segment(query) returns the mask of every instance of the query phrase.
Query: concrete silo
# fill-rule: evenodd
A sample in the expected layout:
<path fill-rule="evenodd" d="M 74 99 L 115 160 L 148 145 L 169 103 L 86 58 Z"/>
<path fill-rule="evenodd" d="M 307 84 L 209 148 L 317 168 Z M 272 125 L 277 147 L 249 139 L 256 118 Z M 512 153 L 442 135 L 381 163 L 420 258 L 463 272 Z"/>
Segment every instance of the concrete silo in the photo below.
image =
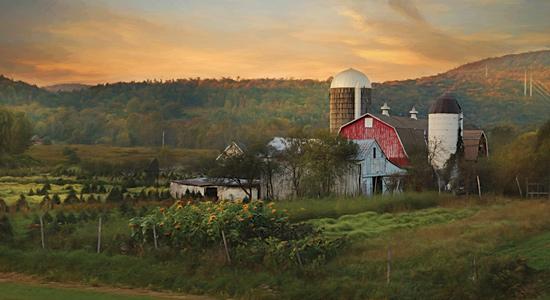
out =
<path fill-rule="evenodd" d="M 361 72 L 351 68 L 337 74 L 332 80 L 330 88 L 330 132 L 337 132 L 340 126 L 361 116 L 369 111 L 372 100 L 371 95 L 371 83 L 367 76 Z"/>
<path fill-rule="evenodd" d="M 459 143 L 462 139 L 463 125 L 463 117 L 461 108 L 456 99 L 451 95 L 447 94 L 437 99 L 435 103 L 431 107 L 428 116 L 428 148 L 432 166 L 437 170 L 445 168 L 447 162 L 457 151 Z"/>

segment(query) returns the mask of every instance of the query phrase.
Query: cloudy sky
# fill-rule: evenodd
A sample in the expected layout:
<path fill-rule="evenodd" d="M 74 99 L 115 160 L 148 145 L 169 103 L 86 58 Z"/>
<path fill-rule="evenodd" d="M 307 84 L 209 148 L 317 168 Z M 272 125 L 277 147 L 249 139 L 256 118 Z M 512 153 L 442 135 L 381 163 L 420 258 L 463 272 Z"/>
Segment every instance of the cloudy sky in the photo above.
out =
<path fill-rule="evenodd" d="M 491 56 L 550 48 L 550 1 L 546 0 L 432 0 L 365 0 L 361 1 L 313 0 L 216 1 L 204 0 L 191 1 L 161 0 L 101 0 L 91 1 L 69 0 L 0 0 L 0 74 L 40 85 L 71 82 L 96 83 L 133 80 L 199 77 L 284 77 L 325 79 L 343 69 L 353 67 L 363 71 L 375 82 L 411 78 L 438 73 L 467 62 Z"/>

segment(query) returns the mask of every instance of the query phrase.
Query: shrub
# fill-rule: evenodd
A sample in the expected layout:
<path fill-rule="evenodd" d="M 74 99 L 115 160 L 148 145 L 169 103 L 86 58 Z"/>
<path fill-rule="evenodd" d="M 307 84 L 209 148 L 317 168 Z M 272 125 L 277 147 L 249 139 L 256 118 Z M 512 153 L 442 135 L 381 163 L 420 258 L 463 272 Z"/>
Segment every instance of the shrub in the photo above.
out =
<path fill-rule="evenodd" d="M 80 202 L 80 200 L 76 194 L 76 192 L 73 188 L 69 189 L 69 192 L 66 197 L 63 203 L 64 204 L 70 205 L 72 204 L 76 204 Z"/>
<path fill-rule="evenodd" d="M 52 202 L 54 205 L 58 205 L 62 203 L 61 202 L 59 195 L 57 193 L 53 193 L 55 194 L 52 197 Z"/>
<path fill-rule="evenodd" d="M 335 252 L 343 245 L 343 239 L 329 240 L 323 238 L 318 231 L 308 225 L 290 223 L 286 214 L 275 209 L 272 204 L 266 205 L 261 201 L 254 201 L 248 204 L 222 201 L 218 203 L 208 202 L 201 202 L 194 204 L 179 201 L 167 209 L 160 208 L 143 217 L 137 217 L 130 220 L 133 238 L 145 244 L 153 244 L 153 227 L 161 242 L 176 250 L 186 249 L 201 251 L 222 245 L 224 235 L 226 242 L 240 252 L 246 251 L 250 246 L 255 249 L 255 255 L 248 256 L 244 254 L 238 259 L 244 262 L 254 262 L 261 263 L 264 259 L 274 261 L 282 260 L 298 265 L 320 263 L 332 257 Z"/>
<path fill-rule="evenodd" d="M 121 190 L 117 187 L 113 187 L 106 197 L 106 202 L 122 202 L 123 200 L 123 194 Z"/>
<path fill-rule="evenodd" d="M 7 205 L 4 199 L 0 198 L 0 213 L 5 213 L 9 211 L 9 207 Z"/>
<path fill-rule="evenodd" d="M 16 212 L 17 211 L 29 211 L 30 209 L 30 208 L 25 196 L 22 194 L 21 194 L 15 205 Z"/>
<path fill-rule="evenodd" d="M 8 242 L 12 241 L 13 237 L 13 229 L 10 221 L 7 215 L 1 213 L 0 218 L 0 242 Z"/>

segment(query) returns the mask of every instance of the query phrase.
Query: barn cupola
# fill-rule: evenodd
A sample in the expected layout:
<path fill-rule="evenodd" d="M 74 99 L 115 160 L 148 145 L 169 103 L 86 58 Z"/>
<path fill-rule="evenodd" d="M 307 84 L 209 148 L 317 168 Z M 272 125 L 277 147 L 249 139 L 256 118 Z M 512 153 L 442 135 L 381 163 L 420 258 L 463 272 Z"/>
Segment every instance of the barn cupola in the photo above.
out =
<path fill-rule="evenodd" d="M 410 118 L 416 120 L 417 120 L 417 116 L 418 112 L 415 108 L 415 107 L 414 105 L 410 111 L 409 110 Z"/>
<path fill-rule="evenodd" d="M 389 112 L 391 108 L 388 106 L 386 102 L 385 102 L 383 106 L 381 107 L 381 111 L 382 115 L 390 116 L 390 113 Z"/>

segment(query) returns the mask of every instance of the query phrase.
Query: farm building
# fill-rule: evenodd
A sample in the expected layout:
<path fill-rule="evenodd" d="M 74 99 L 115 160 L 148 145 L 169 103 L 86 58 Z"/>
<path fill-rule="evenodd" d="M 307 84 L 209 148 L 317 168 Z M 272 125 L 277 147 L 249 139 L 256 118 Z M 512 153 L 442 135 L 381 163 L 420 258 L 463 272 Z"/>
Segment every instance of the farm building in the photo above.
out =
<path fill-rule="evenodd" d="M 221 178 L 218 179 L 201 177 L 197 178 L 182 180 L 175 180 L 170 183 L 170 192 L 172 197 L 176 199 L 180 199 L 190 194 L 200 195 L 213 200 L 228 200 L 232 201 L 241 200 L 248 198 L 242 187 L 248 185 L 247 181 L 242 179 L 240 183 L 233 179 Z M 259 182 L 253 182 L 252 197 L 250 200 L 255 200 L 259 199 L 259 190 L 260 185 Z"/>
<path fill-rule="evenodd" d="M 220 153 L 216 159 L 217 160 L 223 159 L 237 155 L 243 154 L 246 149 L 245 145 L 241 143 L 235 142 L 237 141 L 233 141 L 228 145 L 227 145 L 225 149 Z"/>
<path fill-rule="evenodd" d="M 390 115 L 390 108 L 385 102 L 381 109 L 381 114 L 369 112 L 341 126 L 339 130 L 340 135 L 355 142 L 375 140 L 390 163 L 400 171 L 394 172 L 385 172 L 386 176 L 382 176 L 381 182 L 385 182 L 392 173 L 405 173 L 405 168 L 410 165 L 412 157 L 416 155 L 427 155 L 436 173 L 446 168 L 449 160 L 462 147 L 464 159 L 468 161 L 477 161 L 478 157 L 488 156 L 488 145 L 485 133 L 479 129 L 464 129 L 464 117 L 458 101 L 450 95 L 445 95 L 435 100 L 431 107 L 427 119 L 419 119 L 417 110 L 413 107 L 409 113 L 409 117 L 394 116 Z M 362 187 L 364 194 L 370 194 L 372 188 Z M 459 175 L 455 172 L 454 178 Z M 443 181 L 441 185 L 447 185 Z"/>
<path fill-rule="evenodd" d="M 358 146 L 358 152 L 354 160 L 350 165 L 345 175 L 334 183 L 334 193 L 341 195 L 355 196 L 362 195 L 370 195 L 378 193 L 383 193 L 399 189 L 399 186 L 393 188 L 390 183 L 390 179 L 397 179 L 399 182 L 399 175 L 403 175 L 405 172 L 389 160 L 376 140 L 372 139 L 354 141 Z M 270 178 L 262 178 L 261 198 L 284 199 L 294 197 L 294 189 L 292 180 L 292 168 L 283 161 L 279 161 L 280 167 Z M 300 140 L 280 137 L 276 137 L 269 142 L 269 146 L 273 149 L 271 156 L 272 159 L 277 159 L 281 153 L 285 151 L 289 147 L 300 145 Z"/>

